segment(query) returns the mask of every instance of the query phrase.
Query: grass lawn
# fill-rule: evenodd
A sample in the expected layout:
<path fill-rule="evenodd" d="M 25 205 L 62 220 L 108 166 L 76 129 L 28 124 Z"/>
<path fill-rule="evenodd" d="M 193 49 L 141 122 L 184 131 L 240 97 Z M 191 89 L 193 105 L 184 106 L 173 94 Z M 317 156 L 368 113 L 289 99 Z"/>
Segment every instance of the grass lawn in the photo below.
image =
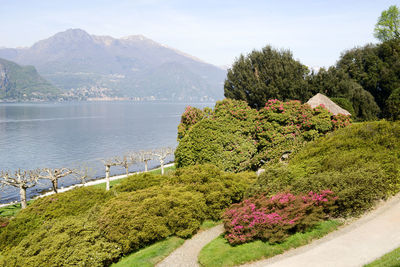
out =
<path fill-rule="evenodd" d="M 16 203 L 5 207 L 0 208 L 0 217 L 8 217 L 15 216 L 17 212 L 21 209 L 21 207 L 20 203 Z M 176 169 L 175 165 L 163 169 L 164 170 L 166 174 L 175 170 Z M 122 179 L 115 180 L 110 182 L 110 187 L 117 184 L 121 182 L 124 178 L 120 178 Z M 149 172 L 157 174 L 161 174 L 161 169 L 153 169 L 155 170 L 150 170 Z M 105 190 L 106 184 L 104 183 L 100 183 L 102 184 L 92 185 L 99 188 L 104 188 Z M 33 201 L 35 200 L 30 200 L 29 202 L 28 200 L 28 206 Z"/>
<path fill-rule="evenodd" d="M 174 236 L 158 242 L 131 254 L 123 258 L 117 263 L 113 264 L 112 267 L 139 267 L 143 266 L 144 267 L 153 266 L 165 258 L 177 248 L 184 243 L 184 239 Z M 207 220 L 203 222 L 199 230 L 206 230 L 215 226 L 221 223 L 221 221 L 215 221 Z"/>
<path fill-rule="evenodd" d="M 369 264 L 365 265 L 365 267 L 399 267 L 400 265 L 400 247 L 386 254 L 380 258 Z"/>
<path fill-rule="evenodd" d="M 164 173 L 166 174 L 175 170 L 176 170 L 176 168 L 174 164 L 173 166 L 172 166 L 165 168 L 164 169 Z M 111 181 L 110 182 L 110 187 L 111 189 L 114 185 L 118 184 L 123 181 L 124 178 L 122 178 L 117 180 Z M 106 182 L 95 185 L 92 185 L 98 188 L 102 188 L 105 189 L 106 187 Z M 160 174 L 161 174 L 161 169 L 157 168 L 159 169 L 150 170 L 149 173 Z"/>
<path fill-rule="evenodd" d="M 278 244 L 269 244 L 268 242 L 256 241 L 236 246 L 232 246 L 221 236 L 215 239 L 204 247 L 201 251 L 198 259 L 201 266 L 232 266 L 271 257 L 282 253 L 290 249 L 305 245 L 311 242 L 312 240 L 317 239 L 337 229 L 341 224 L 339 221 L 333 220 L 329 220 L 320 223 L 310 231 L 303 233 L 297 233 L 291 236 L 283 242 Z"/>
<path fill-rule="evenodd" d="M 146 267 L 153 266 L 162 260 L 166 257 L 173 251 L 184 243 L 184 239 L 174 236 L 161 241 L 154 244 L 129 255 L 123 258 L 117 263 L 113 264 L 112 267 Z"/>

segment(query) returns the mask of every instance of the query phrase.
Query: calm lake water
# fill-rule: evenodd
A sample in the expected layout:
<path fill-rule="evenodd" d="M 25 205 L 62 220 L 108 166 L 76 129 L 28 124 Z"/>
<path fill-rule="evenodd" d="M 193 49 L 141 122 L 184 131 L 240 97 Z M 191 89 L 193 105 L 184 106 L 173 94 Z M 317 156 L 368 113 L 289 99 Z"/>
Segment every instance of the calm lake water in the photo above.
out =
<path fill-rule="evenodd" d="M 91 167 L 94 177 L 104 177 L 104 168 L 100 159 L 121 156 L 126 152 L 160 148 L 169 146 L 176 147 L 177 127 L 180 121 L 180 117 L 187 105 L 186 103 L 170 103 L 148 102 L 144 103 L 132 102 L 79 102 L 74 103 L 18 104 L 0 104 L 0 170 L 7 170 L 14 171 L 19 168 L 27 170 L 47 167 L 51 168 L 68 167 L 74 167 L 84 163 Z M 11 188 L 5 188 L 0 194 L 0 203 L 6 203 L 19 199 L 18 190 Z M 48 189 L 50 184 L 43 182 L 38 186 L 28 190 L 28 197 L 33 195 L 44 189 Z M 67 178 L 61 180 L 60 186 L 66 186 L 77 182 Z M 201 108 L 208 106 L 213 107 L 214 103 L 189 104 L 189 105 Z M 111 173 L 116 174 L 124 173 L 124 169 L 112 166 Z M 144 165 L 131 166 L 131 171 L 144 170 Z M 149 164 L 154 167 L 159 163 L 155 161 Z"/>

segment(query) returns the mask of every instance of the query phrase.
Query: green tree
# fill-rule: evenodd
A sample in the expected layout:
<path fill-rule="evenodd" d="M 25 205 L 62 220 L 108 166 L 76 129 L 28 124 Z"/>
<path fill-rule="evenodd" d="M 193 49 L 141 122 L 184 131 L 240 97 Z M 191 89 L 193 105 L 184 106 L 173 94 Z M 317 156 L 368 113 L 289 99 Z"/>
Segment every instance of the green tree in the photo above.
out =
<path fill-rule="evenodd" d="M 335 102 L 350 112 L 354 118 L 361 120 L 375 120 L 381 110 L 379 108 L 370 92 L 366 91 L 357 81 L 351 78 L 349 74 L 352 70 L 339 68 L 333 66 L 326 70 L 322 68 L 316 73 L 312 73 L 308 78 L 309 89 L 313 94 L 322 93 L 328 96 Z"/>
<path fill-rule="evenodd" d="M 228 70 L 227 78 L 225 82 L 224 89 L 225 97 L 238 100 L 244 100 L 253 108 L 262 108 L 269 99 L 290 100 L 306 100 L 313 95 L 307 89 L 306 78 L 309 72 L 308 68 L 293 58 L 292 53 L 288 50 L 278 50 L 274 49 L 270 46 L 266 46 L 260 51 L 255 50 L 246 56 L 241 55 L 234 63 L 231 69 Z"/>
<path fill-rule="evenodd" d="M 378 21 L 375 26 L 374 33 L 374 37 L 384 42 L 389 40 L 396 39 L 400 38 L 400 12 L 397 6 L 393 5 L 388 8 L 389 9 L 383 11 L 378 19 Z"/>
<path fill-rule="evenodd" d="M 390 116 L 387 109 L 386 101 L 391 94 L 395 89 L 400 87 L 400 39 L 395 39 L 376 45 L 372 45 L 370 44 L 363 47 L 354 48 L 343 53 L 337 64 L 336 68 L 343 71 L 350 78 L 359 84 L 362 88 L 370 93 L 381 110 L 382 112 L 381 116 L 386 117 Z M 353 105 L 353 106 L 357 113 L 357 108 Z"/>
<path fill-rule="evenodd" d="M 395 120 L 399 120 L 400 118 L 400 88 L 396 88 L 398 89 L 394 90 L 386 102 L 388 110 L 389 115 L 391 119 Z"/>

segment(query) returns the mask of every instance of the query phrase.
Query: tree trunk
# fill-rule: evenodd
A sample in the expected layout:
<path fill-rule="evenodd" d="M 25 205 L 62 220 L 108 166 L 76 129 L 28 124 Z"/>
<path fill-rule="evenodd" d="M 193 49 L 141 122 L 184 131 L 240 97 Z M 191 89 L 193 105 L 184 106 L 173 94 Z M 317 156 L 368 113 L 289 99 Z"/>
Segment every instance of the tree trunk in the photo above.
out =
<path fill-rule="evenodd" d="M 161 166 L 161 175 L 164 175 L 164 160 L 160 160 Z"/>
<path fill-rule="evenodd" d="M 58 193 L 58 179 L 55 179 L 51 181 L 52 183 L 52 185 L 54 193 Z"/>
<path fill-rule="evenodd" d="M 110 190 L 110 166 L 108 165 L 106 165 L 106 189 L 107 191 Z"/>
<path fill-rule="evenodd" d="M 148 162 L 146 159 L 145 164 L 145 172 L 149 171 L 148 170 Z"/>
<path fill-rule="evenodd" d="M 24 209 L 27 207 L 26 194 L 26 188 L 21 186 L 20 189 L 20 196 L 21 204 L 21 208 Z"/>
<path fill-rule="evenodd" d="M 126 174 L 128 177 L 129 173 L 129 166 L 124 167 L 126 168 Z"/>

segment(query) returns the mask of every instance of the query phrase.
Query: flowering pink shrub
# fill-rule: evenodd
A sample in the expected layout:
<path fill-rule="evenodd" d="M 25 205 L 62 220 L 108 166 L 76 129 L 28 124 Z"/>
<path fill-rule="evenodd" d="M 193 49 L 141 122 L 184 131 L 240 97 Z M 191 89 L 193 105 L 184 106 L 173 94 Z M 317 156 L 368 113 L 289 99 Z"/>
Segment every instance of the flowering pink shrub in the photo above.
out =
<path fill-rule="evenodd" d="M 237 204 L 232 205 L 224 214 L 223 217 L 226 233 L 225 237 L 231 245 L 239 244 L 259 239 L 273 243 L 282 241 L 290 234 L 308 229 L 327 216 L 332 212 L 336 199 L 332 191 L 328 190 L 324 190 L 319 193 L 310 192 L 306 195 L 294 195 L 289 192 L 277 194 L 271 197 L 267 197 L 263 195 L 247 199 Z"/>
<path fill-rule="evenodd" d="M 188 106 L 187 106 L 184 112 L 181 117 L 181 122 L 178 127 L 178 140 L 183 137 L 190 128 L 192 126 L 202 119 L 205 115 L 205 111 L 202 110 L 194 107 Z"/>

